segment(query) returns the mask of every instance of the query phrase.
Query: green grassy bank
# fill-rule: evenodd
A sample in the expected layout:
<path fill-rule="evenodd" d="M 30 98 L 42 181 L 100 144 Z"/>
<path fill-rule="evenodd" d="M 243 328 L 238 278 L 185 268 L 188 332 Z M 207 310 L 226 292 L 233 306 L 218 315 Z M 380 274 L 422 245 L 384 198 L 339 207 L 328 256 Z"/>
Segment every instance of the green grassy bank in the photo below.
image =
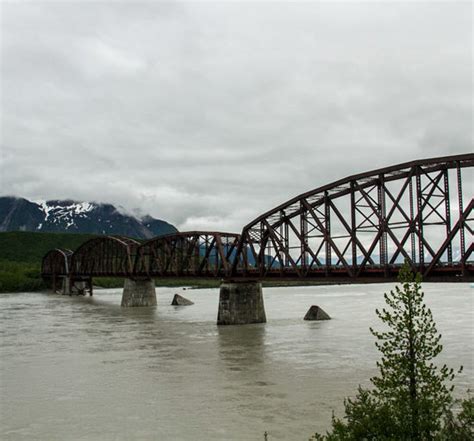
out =
<path fill-rule="evenodd" d="M 96 236 L 85 234 L 38 233 L 34 232 L 4 232 L 0 234 L 0 292 L 10 292 L 33 291 L 45 289 L 46 287 L 40 276 L 42 257 L 50 250 L 56 248 L 66 248 L 74 250 L 85 241 Z"/>

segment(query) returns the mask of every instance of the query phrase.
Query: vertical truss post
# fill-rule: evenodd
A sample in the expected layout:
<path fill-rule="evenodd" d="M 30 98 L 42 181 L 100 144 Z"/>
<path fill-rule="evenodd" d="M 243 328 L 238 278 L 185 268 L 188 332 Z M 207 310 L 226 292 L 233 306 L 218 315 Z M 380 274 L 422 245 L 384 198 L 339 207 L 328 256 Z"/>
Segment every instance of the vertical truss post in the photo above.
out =
<path fill-rule="evenodd" d="M 214 262 L 215 268 L 214 268 L 216 276 L 218 274 L 219 268 L 222 263 L 223 263 L 219 253 L 218 250 L 221 245 L 221 244 L 218 245 L 218 240 L 219 242 L 222 240 L 221 239 L 220 235 L 216 235 L 214 245 Z"/>
<path fill-rule="evenodd" d="M 413 188 L 413 179 L 414 178 L 410 177 L 409 186 L 409 211 L 410 215 L 408 227 L 410 231 L 411 249 L 411 256 L 412 264 L 415 265 L 417 260 L 416 257 L 416 244 L 415 239 L 414 216 L 414 211 Z"/>
<path fill-rule="evenodd" d="M 307 243 L 308 239 L 307 234 L 308 234 L 307 229 L 307 211 L 301 201 L 300 204 L 300 232 L 302 239 L 300 243 L 301 265 L 304 274 L 307 267 Z"/>
<path fill-rule="evenodd" d="M 280 259 L 283 263 L 285 269 L 288 265 L 289 241 L 289 229 L 288 224 L 285 219 L 286 215 L 284 210 L 280 210 L 280 231 L 281 241 L 285 249 L 279 249 L 279 253 Z M 280 269 L 283 271 L 283 268 Z"/>
<path fill-rule="evenodd" d="M 423 207 L 423 197 L 421 183 L 421 171 L 420 166 L 417 166 L 416 173 L 416 187 L 417 209 L 417 227 L 418 241 L 419 263 L 419 271 L 423 274 L 424 262 L 424 246 L 422 238 L 423 238 L 423 215 L 422 211 Z"/>
<path fill-rule="evenodd" d="M 192 270 L 194 275 L 197 275 L 200 264 L 200 246 L 199 237 L 198 237 L 194 244 L 193 257 L 193 265 L 192 263 L 193 268 Z"/>
<path fill-rule="evenodd" d="M 443 173 L 444 181 L 444 188 L 445 210 L 446 233 L 446 237 L 449 237 L 451 230 L 451 221 L 450 206 L 449 177 L 448 170 L 446 167 Z M 451 265 L 453 260 L 452 251 L 452 242 L 450 241 L 447 248 L 448 262 Z"/>
<path fill-rule="evenodd" d="M 278 255 L 278 260 L 280 263 L 280 270 L 281 274 L 283 272 L 283 268 L 286 264 L 285 263 L 285 255 L 284 251 L 281 246 L 280 246 L 278 250 L 276 250 L 276 254 Z M 279 216 L 280 218 L 280 222 L 279 231 L 281 243 L 285 243 L 284 234 L 284 211 L 280 210 Z M 281 262 L 283 262 L 283 265 L 281 265 Z"/>
<path fill-rule="evenodd" d="M 266 261 L 265 257 L 268 238 L 268 234 L 267 233 L 264 237 L 263 230 L 264 232 L 264 225 L 262 221 L 260 224 L 260 249 L 258 254 L 258 258 L 259 262 L 258 264 L 260 272 L 260 276 L 263 276 L 266 270 Z"/>
<path fill-rule="evenodd" d="M 97 267 L 99 273 L 105 273 L 111 264 L 111 260 L 109 256 L 110 252 L 109 247 L 105 246 L 104 242 L 100 242 L 98 253 L 94 252 L 92 256 L 97 257 L 98 262 Z M 95 261 L 91 268 L 96 268 Z"/>
<path fill-rule="evenodd" d="M 464 222 L 462 219 L 463 211 L 464 213 L 463 206 L 463 202 L 462 179 L 460 162 L 457 161 L 457 165 L 456 170 L 457 174 L 458 194 L 458 201 L 460 221 L 460 259 L 462 267 L 463 275 L 465 271 L 465 237 Z"/>
<path fill-rule="evenodd" d="M 325 215 L 325 233 L 324 237 L 325 243 L 326 274 L 328 274 L 332 263 L 331 252 L 331 248 L 329 239 L 331 234 L 330 210 L 329 200 L 327 191 L 325 191 L 324 201 Z"/>
<path fill-rule="evenodd" d="M 351 191 L 350 195 L 351 199 L 350 198 L 351 222 L 351 234 L 350 232 L 351 237 L 352 259 L 353 275 L 357 274 L 357 255 L 356 232 L 356 211 L 355 192 L 355 188 L 354 183 L 352 180 L 350 184 Z"/>
<path fill-rule="evenodd" d="M 387 234 L 385 222 L 386 222 L 386 204 L 385 197 L 384 176 L 380 173 L 379 178 L 377 185 L 378 208 L 379 212 L 378 214 L 379 219 L 378 228 L 381 232 L 379 244 L 380 263 L 383 267 L 386 274 L 388 269 L 387 264 Z"/>
<path fill-rule="evenodd" d="M 270 257 L 268 257 L 269 262 L 268 263 L 268 270 L 270 270 L 271 271 L 273 263 L 273 258 L 269 256 L 273 256 L 272 255 L 272 242 L 270 239 L 270 231 L 268 230 L 267 229 L 266 246 L 267 251 L 263 253 L 263 259 L 265 263 L 265 268 L 267 268 L 266 255 Z M 276 245 L 273 246 L 273 248 L 276 255 L 279 251 L 276 249 Z"/>
<path fill-rule="evenodd" d="M 205 244 L 204 253 L 204 266 L 202 269 L 206 271 L 207 274 L 209 271 L 209 252 L 210 254 L 209 246 L 209 241 L 207 240 L 207 236 L 203 236 L 204 244 Z"/>
<path fill-rule="evenodd" d="M 177 275 L 181 275 L 182 269 L 182 258 L 183 242 L 183 238 L 179 237 L 175 242 L 176 258 L 176 273 Z"/>
<path fill-rule="evenodd" d="M 243 267 L 243 273 L 246 274 L 249 267 L 248 259 L 249 245 L 246 243 L 244 238 L 247 237 L 249 241 L 251 240 L 249 232 L 244 235 L 242 235 L 241 240 L 240 238 L 242 245 L 241 252 L 243 257 L 242 261 Z M 237 259 L 236 263 L 236 271 L 238 271 L 238 265 L 239 263 Z M 236 257 L 239 258 L 239 254 L 237 251 Z"/>
<path fill-rule="evenodd" d="M 275 261 L 277 261 L 278 255 L 278 250 L 277 246 L 273 244 L 272 237 L 273 232 L 270 225 L 269 225 L 262 237 L 263 243 L 261 246 L 261 257 L 262 261 L 263 275 L 265 275 L 272 270 Z"/>
<path fill-rule="evenodd" d="M 166 243 L 164 251 L 165 253 L 165 262 L 166 262 L 163 269 L 165 272 L 173 272 L 175 259 L 174 250 L 173 239 L 169 238 L 167 238 L 165 243 Z"/>

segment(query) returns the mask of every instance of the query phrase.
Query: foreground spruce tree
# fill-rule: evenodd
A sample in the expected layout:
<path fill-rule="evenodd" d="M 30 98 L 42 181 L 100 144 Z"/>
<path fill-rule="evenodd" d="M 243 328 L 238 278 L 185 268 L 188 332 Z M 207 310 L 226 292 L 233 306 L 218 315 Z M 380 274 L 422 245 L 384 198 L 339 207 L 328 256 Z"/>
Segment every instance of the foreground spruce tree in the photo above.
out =
<path fill-rule="evenodd" d="M 434 364 L 434 358 L 443 350 L 440 342 L 441 336 L 437 331 L 431 312 L 423 302 L 424 295 L 421 289 L 421 277 L 412 275 L 409 265 L 405 263 L 399 274 L 400 286 L 396 286 L 394 291 L 384 295 L 386 307 L 376 312 L 386 328 L 381 331 L 370 330 L 377 340 L 376 345 L 382 355 L 381 359 L 378 363 L 379 375 L 371 379 L 374 387 L 371 391 L 360 388 L 355 399 L 345 401 L 345 420 L 333 418 L 333 430 L 325 435 L 314 435 L 313 440 L 419 440 L 450 439 L 443 429 L 443 423 L 450 411 L 452 386 L 448 386 L 454 377 L 454 372 L 445 365 L 439 367 Z"/>
<path fill-rule="evenodd" d="M 474 440 L 474 397 L 469 397 L 456 403 L 460 406 L 460 410 L 456 416 L 452 411 L 448 412 L 443 429 L 440 435 L 437 439 L 441 440 L 458 441 Z"/>

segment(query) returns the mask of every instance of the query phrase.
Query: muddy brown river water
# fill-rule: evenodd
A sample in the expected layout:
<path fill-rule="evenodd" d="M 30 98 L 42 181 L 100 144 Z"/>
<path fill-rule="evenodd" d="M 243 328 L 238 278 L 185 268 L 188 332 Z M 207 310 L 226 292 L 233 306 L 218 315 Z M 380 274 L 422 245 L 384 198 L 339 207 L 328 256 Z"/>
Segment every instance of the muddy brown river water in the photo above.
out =
<path fill-rule="evenodd" d="M 0 440 L 263 440 L 263 432 L 268 431 L 268 440 L 307 440 L 311 434 L 329 427 L 332 411 L 341 414 L 343 398 L 354 394 L 359 384 L 368 385 L 378 357 L 368 326 L 379 326 L 374 310 L 383 304 L 383 294 L 394 284 L 346 286 L 263 288 L 268 323 L 257 325 L 216 327 L 218 289 L 184 290 L 173 288 L 157 288 L 158 308 L 120 308 L 121 290 L 97 290 L 93 298 L 71 297 L 40 293 L 0 294 Z M 425 295 L 443 337 L 444 351 L 438 360 L 454 367 L 464 364 L 464 371 L 456 379 L 457 395 L 473 387 L 474 289 L 468 284 L 424 284 Z M 318 304 L 334 318 L 330 321 L 306 322 L 301 319 L 311 304 Z M 193 306 L 175 307 L 169 305 L 174 293 L 179 293 L 195 302 Z"/>

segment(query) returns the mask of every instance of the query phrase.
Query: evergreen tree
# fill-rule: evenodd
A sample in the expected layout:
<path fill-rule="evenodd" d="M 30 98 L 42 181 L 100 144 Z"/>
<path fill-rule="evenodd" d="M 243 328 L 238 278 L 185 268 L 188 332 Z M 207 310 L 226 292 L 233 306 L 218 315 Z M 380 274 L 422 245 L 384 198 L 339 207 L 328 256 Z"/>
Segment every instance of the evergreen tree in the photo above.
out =
<path fill-rule="evenodd" d="M 460 412 L 456 415 L 450 410 L 447 415 L 444 426 L 437 440 L 442 441 L 459 441 L 474 440 L 474 397 L 469 397 L 465 399 L 458 401 L 460 408 Z"/>
<path fill-rule="evenodd" d="M 438 367 L 432 362 L 442 350 L 441 336 L 437 331 L 431 311 L 424 303 L 424 295 L 421 289 L 421 277 L 413 275 L 406 261 L 399 274 L 400 285 L 388 294 L 384 294 L 386 307 L 375 312 L 386 327 L 381 331 L 370 330 L 377 340 L 376 345 L 382 355 L 381 360 L 377 362 L 379 374 L 370 380 L 374 386 L 372 390 L 360 389 L 355 399 L 345 401 L 345 421 L 333 417 L 333 425 L 332 432 L 325 435 L 315 435 L 314 439 L 321 440 L 433 440 L 441 433 L 443 421 L 448 413 L 452 402 L 451 394 L 453 387 L 446 386 L 454 377 L 454 372 L 445 365 Z"/>

